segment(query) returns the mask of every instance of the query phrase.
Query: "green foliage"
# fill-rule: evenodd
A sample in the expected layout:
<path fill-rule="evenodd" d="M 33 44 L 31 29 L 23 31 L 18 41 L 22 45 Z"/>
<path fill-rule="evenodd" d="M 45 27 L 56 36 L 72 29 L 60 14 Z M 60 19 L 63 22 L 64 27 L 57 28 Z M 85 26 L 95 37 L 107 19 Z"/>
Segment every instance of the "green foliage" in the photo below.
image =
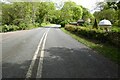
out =
<path fill-rule="evenodd" d="M 83 12 L 81 7 L 79 6 L 73 6 L 72 9 L 73 7 L 72 11 L 73 9 L 73 20 L 77 20 L 82 18 L 82 16 Z"/>
<path fill-rule="evenodd" d="M 47 21 L 51 20 L 51 15 L 53 10 L 54 12 L 55 8 L 55 7 L 53 3 L 51 2 L 52 3 L 48 2 L 50 3 L 46 2 L 39 2 L 41 3 L 37 3 L 39 4 L 37 9 L 36 16 L 36 22 L 40 24 L 41 26 L 41 23 L 45 22 L 43 21 Z"/>
<path fill-rule="evenodd" d="M 31 17 L 29 17 L 33 14 L 31 13 L 32 11 L 31 6 L 32 8 L 31 3 L 25 2 L 15 2 L 12 4 L 2 4 L 2 24 L 5 24 L 10 25 L 8 24 L 20 25 L 18 24 L 22 21 L 21 20 L 27 23 L 30 23 L 31 21 Z"/>
<path fill-rule="evenodd" d="M 27 24 L 26 23 L 23 23 L 19 24 L 19 29 L 21 30 L 25 30 L 27 26 Z"/>
<path fill-rule="evenodd" d="M 9 25 L 6 25 L 2 26 L 2 32 L 14 31 L 19 30 L 19 27 L 14 25 L 11 25 L 7 26 Z"/>
<path fill-rule="evenodd" d="M 0 23 L 2 22 L 2 6 L 0 6 Z M 2 5 L 2 3 L 0 3 L 0 5 Z M 0 25 L 2 25 L 0 24 Z"/>
<path fill-rule="evenodd" d="M 70 25 L 66 25 L 65 28 L 67 30 L 72 32 L 76 32 L 77 28 L 77 26 Z"/>
<path fill-rule="evenodd" d="M 72 33 L 68 31 L 63 28 L 61 28 L 61 30 L 70 35 L 75 39 L 81 43 L 82 43 L 91 48 L 94 50 L 95 50 L 100 54 L 101 54 L 106 57 L 118 64 L 120 64 L 120 61 L 119 56 L 120 56 L 119 52 L 120 50 L 117 48 L 113 46 L 101 43 L 95 43 L 94 41 L 84 38 L 86 37 L 79 36 L 79 34 Z M 118 60 L 119 58 L 119 62 Z"/>
<path fill-rule="evenodd" d="M 63 19 L 70 22 L 71 21 L 76 21 L 81 18 L 82 18 L 82 14 L 83 12 L 82 7 L 77 5 L 73 2 L 65 2 L 63 8 L 61 9 L 62 15 L 61 14 L 62 19 Z"/>
<path fill-rule="evenodd" d="M 71 26 L 67 25 L 69 26 L 65 26 L 65 29 L 78 35 L 81 35 L 87 38 L 98 41 L 105 43 L 110 43 L 112 45 L 116 45 L 114 46 L 120 47 L 120 44 L 117 43 L 120 43 L 120 32 L 114 30 L 114 32 L 110 31 L 112 32 L 105 32 L 99 29 L 98 30 L 96 29 L 92 29 L 88 27 L 83 27 Z"/>
<path fill-rule="evenodd" d="M 82 19 L 86 20 L 87 19 L 91 19 L 91 22 L 94 22 L 94 18 L 93 14 L 92 14 L 88 11 L 89 10 L 83 7 L 82 8 L 83 10 Z"/>
<path fill-rule="evenodd" d="M 78 6 L 75 2 L 67 1 L 69 2 L 65 2 L 64 5 L 61 10 L 55 10 L 55 7 L 53 2 L 36 2 L 38 3 L 34 2 L 14 2 L 11 4 L 2 4 L 3 13 L 2 18 L 2 25 L 14 25 L 18 26 L 19 30 L 23 30 L 28 29 L 34 27 L 40 27 L 42 23 L 51 22 L 49 23 L 60 24 L 64 27 L 65 25 L 66 24 L 73 21 L 77 21 L 79 19 L 84 18 L 85 20 L 89 19 L 87 18 L 92 19 L 93 17 L 92 13 L 91 15 L 90 13 L 87 9 L 79 5 Z M 13 28 L 12 30 L 14 30 Z M 7 31 L 9 31 L 8 29 Z"/>
<path fill-rule="evenodd" d="M 65 27 L 65 24 L 67 24 L 67 21 L 63 21 L 60 23 L 61 27 Z"/>
<path fill-rule="evenodd" d="M 67 2 L 65 2 L 64 5 L 61 10 L 54 10 L 51 14 L 51 18 L 49 20 L 51 23 L 60 24 L 64 23 L 64 21 L 69 22 L 77 21 L 79 19 L 83 18 L 84 15 L 84 18 L 86 21 L 89 17 L 90 20 L 93 20 L 94 16 L 85 8 L 81 6 L 76 4 L 76 3 L 69 1 Z"/>
<path fill-rule="evenodd" d="M 101 19 L 106 19 L 112 21 L 114 20 L 114 22 L 117 18 L 116 11 L 112 9 L 106 9 L 108 10 L 98 11 L 100 12 L 95 12 L 94 15 L 98 21 L 103 20 Z"/>
<path fill-rule="evenodd" d="M 116 26 L 120 27 L 120 5 L 119 7 L 120 1 L 111 2 L 107 1 L 109 2 L 102 2 L 98 3 L 97 7 L 98 5 L 100 9 L 100 11 L 94 13 L 95 18 L 99 21 L 103 19 L 107 19 L 111 21 L 114 26 Z"/>
<path fill-rule="evenodd" d="M 18 25 L 20 26 L 12 25 L 4 25 L 0 26 L 3 33 L 4 32 L 8 32 L 12 31 L 21 30 L 32 29 L 38 27 L 38 23 L 33 24 L 35 25 L 31 24 L 22 23 L 20 24 Z"/>
<path fill-rule="evenodd" d="M 51 19 L 51 15 L 53 15 L 52 13 L 55 9 L 55 7 L 53 3 L 51 2 L 42 2 L 38 3 L 32 2 L 14 2 L 11 4 L 4 4 L 3 2 L 2 7 L 2 20 L 3 30 L 4 32 L 8 31 L 21 30 L 30 29 L 41 26 L 42 21 L 43 22 L 47 22 Z M 12 28 L 11 25 L 14 26 L 12 25 L 17 25 L 13 27 Z M 13 28 L 17 26 L 18 28 L 19 29 L 15 28 L 15 29 Z M 4 26 L 5 25 L 7 26 Z"/>

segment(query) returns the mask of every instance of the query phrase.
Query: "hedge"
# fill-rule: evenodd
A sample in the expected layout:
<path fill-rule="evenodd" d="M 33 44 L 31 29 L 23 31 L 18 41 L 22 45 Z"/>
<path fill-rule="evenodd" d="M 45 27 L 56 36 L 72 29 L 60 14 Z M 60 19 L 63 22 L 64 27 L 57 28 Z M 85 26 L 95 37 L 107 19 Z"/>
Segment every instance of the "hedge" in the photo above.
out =
<path fill-rule="evenodd" d="M 66 27 L 65 25 L 65 29 L 79 36 L 80 35 L 81 37 L 81 35 L 89 39 L 95 40 L 103 43 L 108 43 L 112 45 L 114 45 L 118 47 L 120 47 L 120 43 L 119 45 L 120 41 L 120 32 L 116 31 L 113 31 L 113 30 L 109 32 L 103 32 L 105 31 L 98 29 L 100 30 L 94 29 L 93 29 L 85 27 L 80 27 L 71 25 L 67 25 Z"/>

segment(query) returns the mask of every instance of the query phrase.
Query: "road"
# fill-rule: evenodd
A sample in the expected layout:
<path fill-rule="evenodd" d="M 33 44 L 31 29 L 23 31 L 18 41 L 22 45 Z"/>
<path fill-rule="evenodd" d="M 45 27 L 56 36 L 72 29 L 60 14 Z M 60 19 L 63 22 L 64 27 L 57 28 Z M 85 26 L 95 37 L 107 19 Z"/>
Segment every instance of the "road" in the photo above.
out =
<path fill-rule="evenodd" d="M 106 58 L 94 51 L 82 44 L 77 41 L 70 36 L 61 31 L 59 28 L 54 26 L 55 27 L 50 27 L 38 28 L 30 30 L 18 31 L 14 32 L 4 33 L 2 36 L 2 77 L 5 78 L 114 78 L 118 77 L 118 66 L 119 65 L 115 64 Z"/>

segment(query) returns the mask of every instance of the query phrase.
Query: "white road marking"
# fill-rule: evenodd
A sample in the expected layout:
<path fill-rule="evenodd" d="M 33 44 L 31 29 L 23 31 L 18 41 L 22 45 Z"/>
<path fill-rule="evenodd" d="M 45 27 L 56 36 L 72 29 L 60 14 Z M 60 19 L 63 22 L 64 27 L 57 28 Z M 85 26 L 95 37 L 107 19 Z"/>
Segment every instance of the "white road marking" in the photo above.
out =
<path fill-rule="evenodd" d="M 31 77 L 34 64 L 35 64 L 35 60 L 37 59 L 37 56 L 39 52 L 39 50 L 43 40 L 46 33 L 47 32 L 45 32 L 42 37 L 38 45 L 37 50 L 36 50 L 31 63 L 27 73 L 26 75 L 26 79 Z"/>
<path fill-rule="evenodd" d="M 51 28 L 49 28 L 45 36 L 42 48 L 40 54 L 41 52 L 40 56 L 40 60 L 38 65 L 37 74 L 36 78 L 41 78 L 42 76 L 42 70 L 43 64 L 44 52 L 45 45 L 48 33 L 50 29 Z"/>

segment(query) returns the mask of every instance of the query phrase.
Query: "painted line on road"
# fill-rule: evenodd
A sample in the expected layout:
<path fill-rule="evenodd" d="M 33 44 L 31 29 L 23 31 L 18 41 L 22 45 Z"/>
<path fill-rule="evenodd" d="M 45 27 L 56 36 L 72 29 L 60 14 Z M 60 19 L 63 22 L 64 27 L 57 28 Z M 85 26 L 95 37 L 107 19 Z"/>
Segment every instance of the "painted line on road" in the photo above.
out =
<path fill-rule="evenodd" d="M 44 37 L 47 32 L 45 32 L 42 37 L 39 43 L 34 55 L 31 63 L 27 73 L 26 75 L 26 79 L 25 80 L 31 77 L 33 68 L 36 60 L 37 58 L 38 52 L 39 54 L 40 47 L 44 38 Z"/>
<path fill-rule="evenodd" d="M 42 70 L 43 64 L 44 52 L 45 45 L 47 38 L 48 33 L 50 29 L 51 28 L 49 28 L 46 34 L 44 39 L 42 48 L 40 54 L 41 52 L 40 56 L 40 60 L 38 66 L 36 78 L 41 78 L 42 76 Z"/>

